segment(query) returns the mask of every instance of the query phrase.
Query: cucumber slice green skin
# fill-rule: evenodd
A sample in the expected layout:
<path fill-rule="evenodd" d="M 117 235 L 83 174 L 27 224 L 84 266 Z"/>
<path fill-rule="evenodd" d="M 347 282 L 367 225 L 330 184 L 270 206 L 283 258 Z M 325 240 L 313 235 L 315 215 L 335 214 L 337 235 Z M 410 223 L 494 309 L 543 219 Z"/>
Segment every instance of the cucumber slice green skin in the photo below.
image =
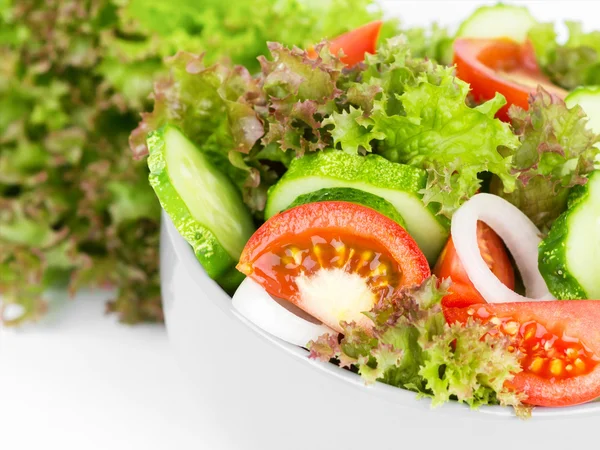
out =
<path fill-rule="evenodd" d="M 437 214 L 433 205 L 424 206 L 420 191 L 426 187 L 427 173 L 423 170 L 410 166 L 391 162 L 378 155 L 361 156 L 348 154 L 338 150 L 328 150 L 305 156 L 294 160 L 287 171 L 277 184 L 269 189 L 265 213 L 267 219 L 288 207 L 298 196 L 326 188 L 353 188 L 373 194 L 390 202 L 403 217 L 407 230 L 415 240 L 431 264 L 433 264 L 447 240 L 449 233 L 449 220 Z"/>
<path fill-rule="evenodd" d="M 226 176 L 213 167 L 200 150 L 175 127 L 169 125 L 151 133 L 147 140 L 149 151 L 148 165 L 150 170 L 149 180 L 163 208 L 170 217 L 178 231 L 192 247 L 197 258 L 209 276 L 231 290 L 241 280 L 232 269 L 237 262 L 244 246 L 254 231 L 254 226 L 250 214 L 245 207 L 236 188 Z"/>
<path fill-rule="evenodd" d="M 527 33 L 537 22 L 526 7 L 513 5 L 501 4 L 490 6 L 483 6 L 479 8 L 468 18 L 463 22 L 456 33 L 456 37 L 469 38 L 497 38 L 506 37 L 521 43 L 527 39 Z"/>
<path fill-rule="evenodd" d="M 231 296 L 233 295 L 239 286 L 246 277 L 246 275 L 240 272 L 234 267 L 232 267 L 226 272 L 215 279 L 215 280 L 225 292 Z"/>
<path fill-rule="evenodd" d="M 325 188 L 320 190 L 299 196 L 287 209 L 309 203 L 328 201 L 344 201 L 361 205 L 372 209 L 387 217 L 406 228 L 405 222 L 403 218 L 392 204 L 386 200 L 377 196 L 357 189 L 349 188 Z"/>
<path fill-rule="evenodd" d="M 573 188 L 569 201 L 569 208 L 554 223 L 547 237 L 540 243 L 538 264 L 540 271 L 550 291 L 556 298 L 565 300 L 580 299 L 600 299 L 600 260 L 598 256 L 600 252 L 600 177 L 600 171 L 595 171 L 589 177 L 586 185 Z"/>
<path fill-rule="evenodd" d="M 579 87 L 572 91 L 565 99 L 566 106 L 570 108 L 577 104 L 580 105 L 588 117 L 589 121 L 588 126 L 593 132 L 599 134 L 600 132 L 600 86 L 591 86 L 589 87 Z"/>

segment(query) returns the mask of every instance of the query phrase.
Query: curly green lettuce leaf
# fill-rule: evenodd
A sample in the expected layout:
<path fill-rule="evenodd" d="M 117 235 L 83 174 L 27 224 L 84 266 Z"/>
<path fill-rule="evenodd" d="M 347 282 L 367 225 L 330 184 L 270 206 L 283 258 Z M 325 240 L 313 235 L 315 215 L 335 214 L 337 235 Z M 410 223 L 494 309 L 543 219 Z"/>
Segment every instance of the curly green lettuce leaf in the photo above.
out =
<path fill-rule="evenodd" d="M 333 138 L 334 145 L 338 145 L 346 152 L 352 154 L 370 152 L 372 151 L 370 142 L 375 139 L 382 139 L 386 136 L 380 132 L 374 132 L 371 125 L 367 122 L 365 127 L 362 125 L 364 116 L 363 111 L 359 108 L 355 108 L 350 106 L 348 111 L 342 111 L 341 113 L 333 112 L 327 119 L 323 120 L 322 125 L 334 125 L 330 132 Z"/>
<path fill-rule="evenodd" d="M 374 323 L 373 330 L 366 330 L 353 323 L 341 323 L 343 337 L 326 334 L 308 344 L 310 358 L 335 362 L 344 367 L 356 370 L 367 383 L 378 381 L 417 392 L 419 396 L 432 398 L 432 406 L 437 406 L 454 399 L 475 408 L 491 404 L 509 405 L 522 409 L 523 396 L 505 389 L 505 383 L 512 380 L 515 374 L 522 370 L 516 354 L 508 350 L 510 341 L 489 336 L 490 327 L 471 321 L 465 326 L 446 324 L 440 303 L 448 286 L 447 282 L 440 283 L 433 276 L 419 286 L 403 289 L 390 297 L 382 298 L 371 311 L 365 313 Z"/>
<path fill-rule="evenodd" d="M 426 387 L 430 392 L 433 406 L 455 399 L 476 408 L 482 405 L 493 404 L 520 406 L 525 397 L 505 388 L 503 384 L 511 379 L 522 370 L 517 355 L 508 351 L 509 341 L 488 335 L 489 328 L 471 320 L 466 326 L 455 324 L 445 327 L 444 332 L 429 338 L 420 337 L 420 343 L 427 357 L 418 372 L 426 381 Z"/>
<path fill-rule="evenodd" d="M 469 90 L 468 84 L 456 78 L 452 68 L 435 65 L 428 61 L 411 60 L 410 54 L 398 52 L 394 64 L 399 76 L 391 77 L 386 83 L 386 94 L 374 100 L 372 113 L 366 122 L 372 126 L 372 132 L 386 136 L 378 143 L 377 151 L 392 161 L 413 165 L 429 170 L 429 180 L 427 188 L 423 193 L 425 202 L 439 204 L 440 213 L 450 217 L 459 206 L 479 189 L 480 183 L 478 176 L 481 172 L 492 172 L 502 179 L 506 190 L 511 191 L 514 187 L 514 176 L 510 171 L 510 152 L 517 147 L 518 141 L 508 126 L 493 116 L 505 103 L 505 99 L 499 94 L 493 99 L 474 108 L 468 107 L 466 100 Z M 500 146 L 509 153 L 505 157 L 499 150 Z"/>
<path fill-rule="evenodd" d="M 570 36 L 564 44 L 558 44 L 557 35 L 553 24 L 549 23 L 538 24 L 531 29 L 528 36 L 534 47 L 538 61 L 543 71 L 547 73 L 552 81 L 564 88 L 570 90 L 583 85 L 594 85 L 600 83 L 600 31 L 593 31 L 588 33 L 584 32 L 580 23 L 571 21 L 565 21 Z"/>
<path fill-rule="evenodd" d="M 434 67 L 438 67 L 432 60 L 413 57 L 407 37 L 402 34 L 389 39 L 379 47 L 376 55 L 366 55 L 364 66 L 357 69 L 357 73 L 350 73 L 348 79 L 343 85 L 347 92 L 347 102 L 362 108 L 369 116 L 373 110 L 375 99 L 385 103 L 385 110 L 388 115 L 404 114 L 404 110 L 399 96 L 405 92 L 407 86 L 414 86 L 424 79 L 433 83 L 439 83 Z"/>
<path fill-rule="evenodd" d="M 315 60 L 309 58 L 306 52 L 297 48 L 290 49 L 276 43 L 269 43 L 271 59 L 259 58 L 262 67 L 261 86 L 267 101 L 262 116 L 266 124 L 267 132 L 261 143 L 266 146 L 276 143 L 282 151 L 293 151 L 298 158 L 307 152 L 321 150 L 332 145 L 332 137 L 322 129 L 322 119 L 336 111 L 336 100 L 342 92 L 336 87 L 344 66 L 338 58 L 332 56 L 323 42 L 314 48 L 320 56 Z"/>
<path fill-rule="evenodd" d="M 154 92 L 154 109 L 152 113 L 142 113 L 143 120 L 130 136 L 130 146 L 138 158 L 147 155 L 146 137 L 149 132 L 169 123 L 176 125 L 192 140 L 203 144 L 203 150 L 221 159 L 220 166 L 230 150 L 239 150 L 247 154 L 254 144 L 263 134 L 263 126 L 246 99 L 250 98 L 259 100 L 257 83 L 244 68 L 219 65 L 204 66 L 202 55 L 180 52 L 166 61 L 171 71 L 171 78 L 157 81 Z"/>
<path fill-rule="evenodd" d="M 551 95 L 539 86 L 537 93 L 530 98 L 530 105 L 527 111 L 514 106 L 509 111 L 514 129 L 520 140 L 520 145 L 513 156 L 512 169 L 518 176 L 515 190 L 510 193 L 503 192 L 498 182 L 492 183 L 493 192 L 504 197 L 520 209 L 543 231 L 547 231 L 554 220 L 566 209 L 568 193 L 573 186 L 584 184 L 587 180 L 585 176 L 594 169 L 594 161 L 600 151 L 595 144 L 600 142 L 600 135 L 596 135 L 587 127 L 588 119 L 579 104 L 569 109 L 563 101 Z"/>

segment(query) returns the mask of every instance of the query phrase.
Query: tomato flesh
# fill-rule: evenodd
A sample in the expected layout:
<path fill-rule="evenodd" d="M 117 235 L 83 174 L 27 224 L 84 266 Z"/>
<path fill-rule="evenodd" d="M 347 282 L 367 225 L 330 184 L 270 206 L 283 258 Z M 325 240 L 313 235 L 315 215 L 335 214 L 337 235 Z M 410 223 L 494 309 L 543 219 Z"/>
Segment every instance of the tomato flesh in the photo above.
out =
<path fill-rule="evenodd" d="M 509 351 L 519 352 L 521 366 L 523 371 L 517 374 L 507 387 L 527 393 L 527 403 L 540 406 L 564 406 L 588 402 L 600 396 L 600 301 L 582 300 L 582 301 L 527 302 L 519 303 L 474 305 L 464 308 L 445 308 L 444 312 L 448 323 L 467 323 L 469 317 L 492 326 L 490 334 L 510 338 Z"/>
<path fill-rule="evenodd" d="M 451 237 L 450 237 L 435 266 L 433 272 L 440 279 L 450 278 L 452 282 L 449 288 L 449 294 L 444 297 L 443 302 L 444 306 L 454 306 L 459 307 L 477 303 L 487 303 L 470 280 L 458 256 Z M 499 280 L 510 289 L 514 290 L 515 284 L 514 271 L 503 242 L 497 234 L 487 225 L 479 220 L 477 227 L 478 244 L 481 256 L 490 269 Z"/>
<path fill-rule="evenodd" d="M 378 243 L 364 237 L 350 236 L 342 230 L 325 230 L 318 232 L 308 231 L 295 236 L 292 243 L 275 242 L 253 262 L 253 278 L 277 293 L 281 298 L 292 298 L 297 292 L 296 278 L 300 276 L 310 276 L 318 270 L 337 268 L 349 273 L 355 273 L 364 278 L 368 286 L 382 295 L 389 295 L 400 282 L 402 272 L 399 264 L 393 260 L 388 251 Z"/>
<path fill-rule="evenodd" d="M 564 379 L 573 376 L 588 374 L 593 370 L 600 360 L 578 337 L 569 336 L 562 331 L 549 329 L 537 321 L 533 320 L 520 323 L 512 317 L 497 317 L 485 306 L 467 308 L 467 315 L 484 323 L 490 323 L 493 327 L 489 334 L 509 337 L 513 343 L 509 347 L 509 351 L 518 351 L 523 355 L 520 362 L 525 372 L 536 374 L 545 379 Z"/>
<path fill-rule="evenodd" d="M 339 327 L 338 317 L 321 303 L 331 303 L 332 309 L 351 311 L 361 315 L 371 307 L 356 312 L 355 308 L 364 308 L 365 304 L 346 304 L 339 308 L 335 304 L 354 293 L 341 291 L 349 288 L 341 281 L 331 294 L 304 298 L 297 281 L 318 280 L 329 273 L 342 276 L 343 280 L 358 281 L 374 299 L 391 294 L 398 288 L 420 284 L 430 276 L 430 268 L 425 257 L 415 242 L 405 229 L 389 218 L 368 207 L 341 201 L 329 201 L 302 205 L 273 216 L 258 229 L 248 242 L 237 266 L 238 270 L 255 280 L 272 295 L 289 301 L 333 328 Z"/>
<path fill-rule="evenodd" d="M 484 101 L 494 98 L 497 92 L 501 93 L 507 99 L 507 104 L 498 111 L 497 117 L 505 121 L 509 121 L 508 112 L 510 105 L 515 105 L 528 110 L 530 93 L 535 93 L 539 84 L 553 95 L 564 98 L 567 92 L 553 84 L 539 69 L 530 43 L 523 45 L 506 38 L 499 39 L 457 39 L 454 44 L 454 64 L 456 64 L 457 76 L 471 85 L 472 93 L 476 101 Z"/>

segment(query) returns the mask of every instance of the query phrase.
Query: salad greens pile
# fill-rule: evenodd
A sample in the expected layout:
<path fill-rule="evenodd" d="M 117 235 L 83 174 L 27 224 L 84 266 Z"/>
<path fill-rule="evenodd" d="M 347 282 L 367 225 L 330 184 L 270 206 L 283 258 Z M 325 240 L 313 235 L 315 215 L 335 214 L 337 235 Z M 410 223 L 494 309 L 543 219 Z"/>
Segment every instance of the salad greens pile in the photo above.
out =
<path fill-rule="evenodd" d="M 493 190 L 518 206 L 539 226 L 547 228 L 565 208 L 568 189 L 584 180 L 583 176 L 593 170 L 597 138 L 586 126 L 587 118 L 580 107 L 568 108 L 560 101 L 541 91 L 532 100 L 528 112 L 516 107 L 511 108 L 512 127 L 493 117 L 506 102 L 502 95 L 474 107 L 468 106 L 469 85 L 456 77 L 452 67 L 436 64 L 433 60 L 414 57 L 406 37 L 401 35 L 384 41 L 375 55 L 367 55 L 365 63 L 347 70 L 320 45 L 320 59 L 312 61 L 304 51 L 272 43 L 269 47 L 271 59 L 260 57 L 262 72 L 253 78 L 242 66 L 206 65 L 203 56 L 181 53 L 169 61 L 172 77 L 156 86 L 154 113 L 146 115 L 130 140 L 136 154 L 146 153 L 145 136 L 168 122 L 179 126 L 239 187 L 249 208 L 261 218 L 268 188 L 281 176 L 293 158 L 308 152 L 336 148 L 352 154 L 377 153 L 392 161 L 428 170 L 428 186 L 423 192 L 425 203 L 433 203 L 440 213 L 448 217 L 482 187 L 482 174 L 493 174 Z"/>
<path fill-rule="evenodd" d="M 338 335 L 326 334 L 309 343 L 310 358 L 326 361 L 335 358 L 341 367 L 356 368 L 364 380 L 371 384 L 377 380 L 391 385 L 412 390 L 425 397 L 431 397 L 433 406 L 438 406 L 453 398 L 474 408 L 484 405 L 497 404 L 514 406 L 519 414 L 525 417 L 530 414 L 530 408 L 522 405 L 525 396 L 506 389 L 504 384 L 511 381 L 521 370 L 518 352 L 507 351 L 510 343 L 507 339 L 491 338 L 488 334 L 490 326 L 471 321 L 464 327 L 458 324 L 447 325 L 440 302 L 447 293 L 449 279 L 438 285 L 437 277 L 433 276 L 418 286 L 401 290 L 390 297 L 382 299 L 366 315 L 376 324 L 370 334 L 354 323 L 343 323 L 343 338 L 338 341 Z"/>
<path fill-rule="evenodd" d="M 428 170 L 430 180 L 424 193 L 426 203 L 436 203 L 441 214 L 449 215 L 480 188 L 479 172 L 491 172 L 501 179 L 507 192 L 513 191 L 516 177 L 511 171 L 510 157 L 518 145 L 518 139 L 507 125 L 493 116 L 506 102 L 501 95 L 474 108 L 467 106 L 468 85 L 455 77 L 453 69 L 423 58 L 413 58 L 405 37 L 387 39 L 374 55 L 367 56 L 365 63 L 345 70 L 340 61 L 331 55 L 323 44 L 319 45 L 320 58 L 314 60 L 298 48 L 290 49 L 275 43 L 270 44 L 270 60 L 261 57 L 261 75 L 252 78 L 244 67 L 219 64 L 206 66 L 201 57 L 182 52 L 170 60 L 172 78 L 156 86 L 154 112 L 146 115 L 131 139 L 133 151 L 144 152 L 147 133 L 169 123 L 176 125 L 235 182 L 243 193 L 246 205 L 260 217 L 265 205 L 267 190 L 283 173 L 292 159 L 306 153 L 332 148 L 355 154 L 378 153 L 392 160 Z M 500 154 L 499 147 L 506 149 L 509 154 Z"/>
<path fill-rule="evenodd" d="M 387 41 L 374 57 L 367 57 L 365 70 L 358 88 L 363 90 L 371 86 L 380 86 L 384 94 L 373 99 L 373 104 L 367 106 L 372 113 L 353 121 L 343 132 L 353 128 L 372 128 L 375 150 L 390 160 L 426 169 L 429 174 L 428 185 L 424 192 L 424 203 L 438 203 L 440 213 L 449 216 L 464 201 L 476 193 L 482 183 L 477 174 L 488 171 L 495 174 L 503 181 L 505 190 L 509 192 L 513 189 L 514 178 L 510 171 L 510 158 L 497 150 L 501 146 L 511 151 L 516 148 L 517 142 L 508 125 L 494 118 L 495 113 L 505 104 L 505 99 L 499 94 L 493 99 L 473 108 L 467 106 L 468 84 L 457 78 L 453 68 L 435 64 L 426 59 L 414 58 L 402 38 Z"/>
<path fill-rule="evenodd" d="M 116 286 L 116 297 L 107 307 L 127 323 L 163 320 L 158 275 L 159 206 L 148 183 L 145 163 L 133 161 L 126 142 L 142 111 L 150 107 L 149 97 L 155 78 L 167 75 L 162 60 L 180 50 L 205 52 L 209 61 L 227 58 L 236 63 L 246 64 L 252 72 L 259 69 L 256 57 L 266 51 L 266 41 L 275 40 L 291 45 L 304 45 L 339 34 L 382 15 L 370 0 L 337 0 L 326 2 L 292 0 L 221 1 L 179 1 L 176 8 L 166 0 L 98 0 L 90 1 L 1 0 L 0 5 L 0 197 L 0 292 L 4 303 L 20 305 L 22 313 L 8 324 L 38 319 L 46 308 L 44 293 L 49 287 L 68 283 L 72 291 L 88 286 Z M 226 164 L 234 170 L 249 170 L 241 161 L 234 161 L 242 169 Z M 398 24 L 391 22 L 387 32 L 392 34 Z M 344 20 L 339 20 L 339 11 L 344 9 Z"/>

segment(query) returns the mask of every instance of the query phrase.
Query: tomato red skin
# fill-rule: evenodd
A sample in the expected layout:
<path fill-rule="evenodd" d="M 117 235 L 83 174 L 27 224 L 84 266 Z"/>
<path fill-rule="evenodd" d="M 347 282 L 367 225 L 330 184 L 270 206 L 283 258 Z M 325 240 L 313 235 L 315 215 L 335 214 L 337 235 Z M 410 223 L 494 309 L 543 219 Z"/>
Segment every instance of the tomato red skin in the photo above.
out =
<path fill-rule="evenodd" d="M 317 233 L 321 230 L 328 229 L 373 240 L 388 250 L 390 255 L 399 265 L 402 271 L 400 286 L 410 286 L 422 283 L 431 273 L 427 260 L 414 240 L 403 227 L 387 217 L 370 208 L 352 203 L 340 201 L 331 201 L 304 204 L 273 216 L 256 231 L 245 246 L 237 266 L 238 270 L 252 278 L 252 263 L 267 248 L 278 243 L 293 243 L 295 235 L 311 230 Z M 271 292 L 267 286 L 263 286 L 271 295 L 279 296 L 279 292 Z"/>
<path fill-rule="evenodd" d="M 381 21 L 374 21 L 339 36 L 331 40 L 329 47 L 330 52 L 334 55 L 338 55 L 338 51 L 342 50 L 344 55 L 340 60 L 350 67 L 363 61 L 365 53 L 375 54 L 376 50 L 376 45 L 383 22 Z M 309 57 L 314 58 L 318 57 L 315 51 L 312 47 L 308 52 Z"/>
<path fill-rule="evenodd" d="M 500 109 L 496 116 L 504 121 L 509 121 L 508 112 L 510 105 L 515 105 L 528 110 L 530 93 L 536 92 L 537 84 L 551 85 L 550 80 L 542 74 L 537 65 L 532 45 L 528 43 L 521 45 L 509 39 L 457 39 L 454 44 L 454 62 L 456 66 L 457 76 L 471 85 L 473 95 L 476 101 L 484 101 L 494 98 L 497 92 L 503 94 L 508 103 Z M 521 76 L 529 79 L 536 87 L 524 85 L 511 80 L 499 73 L 499 70 L 517 73 Z M 556 87 L 551 93 L 563 98 L 566 92 Z"/>
<path fill-rule="evenodd" d="M 444 306 L 453 307 L 465 307 L 476 303 L 487 303 L 470 280 L 457 254 L 451 237 L 450 237 L 435 266 L 433 272 L 439 279 L 451 278 L 452 282 L 449 288 L 449 294 L 445 296 L 442 302 Z M 478 222 L 478 244 L 485 261 L 490 260 L 491 269 L 498 279 L 510 289 L 514 290 L 515 284 L 514 271 L 502 241 L 493 230 L 482 222 Z"/>
<path fill-rule="evenodd" d="M 596 356 L 600 356 L 600 300 L 572 300 L 570 301 L 545 301 L 489 304 L 481 305 L 498 317 L 511 317 L 522 323 L 534 320 L 548 328 L 563 330 L 566 335 L 580 339 Z M 576 405 L 588 402 L 600 397 L 600 365 L 596 365 L 594 369 L 588 374 L 565 379 L 551 381 L 530 373 L 523 372 L 516 374 L 511 384 L 511 388 L 519 392 L 524 392 L 528 396 L 526 403 L 537 406 L 559 407 Z M 444 313 L 448 323 L 465 323 L 470 316 L 468 312 L 469 308 L 452 308 L 444 307 Z"/>

